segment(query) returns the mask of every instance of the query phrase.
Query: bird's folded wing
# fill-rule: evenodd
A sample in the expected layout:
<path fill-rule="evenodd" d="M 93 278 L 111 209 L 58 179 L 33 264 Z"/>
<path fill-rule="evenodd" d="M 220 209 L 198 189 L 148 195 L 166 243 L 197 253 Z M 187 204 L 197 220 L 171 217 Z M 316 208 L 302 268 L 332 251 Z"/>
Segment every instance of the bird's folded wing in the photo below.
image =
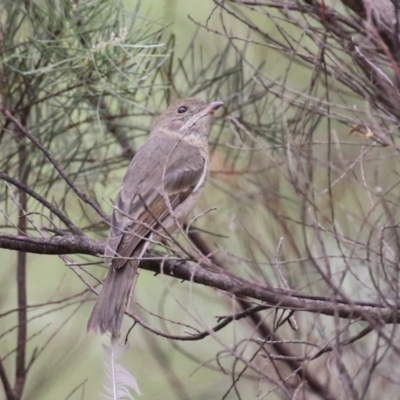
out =
<path fill-rule="evenodd" d="M 112 267 L 118 268 L 124 265 L 145 238 L 154 231 L 164 232 L 160 227 L 173 210 L 187 198 L 205 175 L 205 161 L 198 149 L 183 142 L 179 142 L 177 147 L 176 140 L 171 152 L 163 152 L 164 156 L 157 160 L 159 166 L 152 175 L 138 184 L 134 190 L 124 183 L 116 199 L 113 214 L 111 220 L 112 225 L 105 254 L 106 258 L 112 259 Z M 135 169 L 141 167 L 132 162 L 128 171 L 133 169 L 130 173 L 134 173 Z M 174 150 L 179 146 L 179 152 Z M 171 142 L 166 144 L 171 146 Z M 166 165 L 165 169 L 162 165 Z"/>

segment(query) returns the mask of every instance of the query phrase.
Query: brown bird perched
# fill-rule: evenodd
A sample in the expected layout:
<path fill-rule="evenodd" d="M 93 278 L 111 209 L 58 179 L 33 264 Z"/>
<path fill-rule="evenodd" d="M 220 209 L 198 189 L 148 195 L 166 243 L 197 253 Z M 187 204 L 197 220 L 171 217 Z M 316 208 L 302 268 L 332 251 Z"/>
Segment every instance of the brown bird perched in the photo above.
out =
<path fill-rule="evenodd" d="M 120 333 L 124 312 L 128 308 L 140 260 L 151 241 L 153 234 L 158 233 L 163 234 L 170 233 L 185 220 L 199 197 L 209 173 L 208 137 L 211 129 L 212 115 L 223 103 L 219 101 L 209 103 L 194 98 L 177 101 L 169 107 L 154 121 L 150 135 L 144 144 L 138 151 L 129 166 L 114 204 L 114 208 L 111 218 L 111 226 L 106 247 L 105 256 L 110 267 L 101 292 L 97 300 L 88 322 L 87 330 L 103 334 L 109 331 L 116 339 Z"/>

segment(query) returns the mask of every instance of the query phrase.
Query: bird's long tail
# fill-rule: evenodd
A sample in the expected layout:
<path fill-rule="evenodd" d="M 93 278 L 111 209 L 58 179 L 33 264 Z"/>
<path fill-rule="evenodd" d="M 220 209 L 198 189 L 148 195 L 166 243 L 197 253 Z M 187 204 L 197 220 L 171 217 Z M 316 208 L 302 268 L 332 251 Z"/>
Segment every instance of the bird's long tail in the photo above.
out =
<path fill-rule="evenodd" d="M 102 290 L 98 297 L 87 324 L 87 331 L 97 333 L 103 334 L 107 332 L 111 333 L 113 337 L 118 337 L 120 333 L 124 314 L 129 305 L 132 291 L 136 280 L 138 268 L 138 260 L 132 260 L 123 266 L 116 269 L 110 266 L 108 274 L 104 282 Z"/>

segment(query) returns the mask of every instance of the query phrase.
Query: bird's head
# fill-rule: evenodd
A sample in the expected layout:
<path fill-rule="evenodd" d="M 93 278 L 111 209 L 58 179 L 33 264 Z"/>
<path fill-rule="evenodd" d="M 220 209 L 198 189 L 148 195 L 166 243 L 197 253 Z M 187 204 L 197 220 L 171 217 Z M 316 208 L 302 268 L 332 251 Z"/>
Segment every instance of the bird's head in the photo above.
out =
<path fill-rule="evenodd" d="M 208 102 L 194 98 L 188 98 L 186 99 L 178 100 L 172 104 L 154 121 L 153 128 L 154 131 L 161 130 L 184 136 L 188 135 L 203 136 L 208 136 L 211 126 L 212 114 L 223 105 L 223 101 Z"/>

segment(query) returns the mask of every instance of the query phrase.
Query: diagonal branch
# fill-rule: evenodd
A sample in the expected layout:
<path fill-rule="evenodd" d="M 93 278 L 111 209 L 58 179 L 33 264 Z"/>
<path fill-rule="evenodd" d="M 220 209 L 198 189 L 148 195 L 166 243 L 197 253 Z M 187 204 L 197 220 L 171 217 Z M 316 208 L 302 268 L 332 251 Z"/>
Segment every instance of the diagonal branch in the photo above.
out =
<path fill-rule="evenodd" d="M 62 221 L 70 230 L 73 234 L 77 235 L 81 234 L 79 228 L 72 223 L 60 210 L 32 189 L 26 185 L 15 179 L 9 176 L 0 170 L 0 180 L 3 180 L 15 186 L 19 189 L 23 191 L 43 205 L 48 209 Z"/>
<path fill-rule="evenodd" d="M 21 133 L 27 137 L 44 155 L 54 167 L 60 175 L 68 185 L 75 193 L 81 200 L 88 204 L 106 221 L 108 220 L 108 217 L 95 201 L 86 194 L 80 191 L 76 186 L 71 180 L 63 169 L 54 158 L 52 155 L 29 130 L 25 128 L 21 122 L 16 118 L 0 103 L 0 110 L 4 115 L 7 119 L 11 120 Z"/>
<path fill-rule="evenodd" d="M 218 289 L 239 297 L 246 297 L 262 301 L 273 307 L 300 311 L 304 311 L 347 319 L 357 319 L 367 321 L 378 325 L 383 323 L 390 324 L 397 323 L 400 319 L 400 309 L 391 308 L 372 303 L 355 302 L 351 304 L 347 302 L 324 297 L 311 296 L 292 290 L 269 287 L 234 276 L 225 271 L 218 269 L 211 271 L 185 261 L 175 259 L 155 258 L 154 254 L 146 254 L 147 259 L 143 259 L 140 266 L 142 269 L 169 276 L 178 279 L 200 284 Z M 0 237 L 0 248 L 15 250 L 21 250 L 38 254 L 84 254 L 98 256 L 104 254 L 105 244 L 85 236 L 71 236 L 47 238 L 37 238 L 11 235 L 2 233 Z"/>

